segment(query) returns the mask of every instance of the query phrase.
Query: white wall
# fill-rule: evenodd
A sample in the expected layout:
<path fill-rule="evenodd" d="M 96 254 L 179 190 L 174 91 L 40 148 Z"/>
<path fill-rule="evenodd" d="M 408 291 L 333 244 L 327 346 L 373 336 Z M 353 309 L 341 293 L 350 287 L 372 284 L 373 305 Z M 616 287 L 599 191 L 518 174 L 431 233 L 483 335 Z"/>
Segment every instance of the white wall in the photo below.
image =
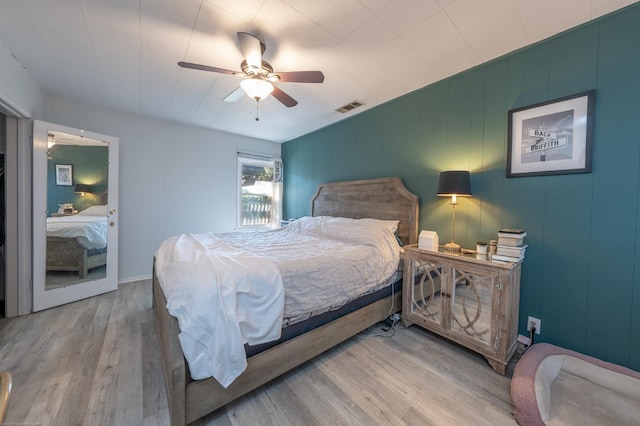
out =
<path fill-rule="evenodd" d="M 36 116 L 44 112 L 46 95 L 41 86 L 3 45 L 0 42 L 0 107 L 12 115 L 27 118 Z"/>
<path fill-rule="evenodd" d="M 236 154 L 238 150 L 280 156 L 280 144 L 116 111 L 79 103 L 60 95 L 49 97 L 46 121 L 118 137 L 120 150 L 119 169 L 119 280 L 124 281 L 151 276 L 153 254 L 160 243 L 167 237 L 181 233 L 224 232 L 234 230 L 236 214 Z"/>

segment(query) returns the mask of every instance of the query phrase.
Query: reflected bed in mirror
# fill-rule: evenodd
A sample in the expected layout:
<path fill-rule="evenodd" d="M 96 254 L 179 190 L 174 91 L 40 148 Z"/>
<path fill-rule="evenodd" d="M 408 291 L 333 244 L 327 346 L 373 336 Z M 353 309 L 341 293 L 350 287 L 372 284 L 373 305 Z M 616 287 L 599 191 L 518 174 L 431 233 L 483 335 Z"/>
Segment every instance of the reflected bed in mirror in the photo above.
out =
<path fill-rule="evenodd" d="M 88 208 L 76 214 L 62 215 L 47 218 L 46 286 L 47 290 L 81 283 L 86 281 L 104 278 L 106 274 L 107 250 L 107 205 L 96 205 Z"/>

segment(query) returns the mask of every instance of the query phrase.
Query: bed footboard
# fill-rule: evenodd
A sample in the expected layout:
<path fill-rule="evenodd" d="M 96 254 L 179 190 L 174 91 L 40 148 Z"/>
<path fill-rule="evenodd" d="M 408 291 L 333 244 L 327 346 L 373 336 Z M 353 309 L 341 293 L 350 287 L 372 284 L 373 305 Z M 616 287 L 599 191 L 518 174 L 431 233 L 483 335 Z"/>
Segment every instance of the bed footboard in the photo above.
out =
<path fill-rule="evenodd" d="M 106 252 L 89 256 L 89 251 L 78 244 L 75 238 L 52 237 L 47 237 L 46 252 L 46 271 L 63 271 L 78 272 L 78 276 L 81 280 L 86 278 L 90 269 L 107 264 L 107 256 Z"/>
<path fill-rule="evenodd" d="M 166 308 L 166 301 L 155 273 L 155 260 L 154 262 L 153 284 L 155 317 L 160 343 L 164 374 L 170 413 L 171 425 L 183 425 L 193 422 L 309 360 L 353 336 L 363 330 L 387 318 L 393 305 L 395 313 L 401 309 L 401 291 L 380 300 L 304 334 L 248 358 L 248 367 L 229 387 L 224 388 L 213 378 L 203 380 L 193 381 L 188 377 L 188 371 L 180 345 L 178 337 L 179 332 L 177 319 L 169 314 Z"/>
<path fill-rule="evenodd" d="M 210 379 L 192 382 L 187 386 L 187 396 L 186 421 L 190 423 L 264 384 L 311 359 L 373 325 L 385 319 L 389 314 L 392 296 L 389 296 L 304 334 L 248 358 L 248 367 L 226 390 L 214 379 Z M 393 295 L 393 303 L 399 312 L 401 306 L 401 290 Z"/>
<path fill-rule="evenodd" d="M 185 414 L 186 398 L 187 368 L 178 337 L 180 331 L 177 319 L 170 315 L 166 307 L 167 303 L 156 275 L 154 257 L 153 272 L 153 304 L 156 327 L 160 345 L 161 357 L 170 414 L 170 425 L 185 425 L 186 413 Z"/>

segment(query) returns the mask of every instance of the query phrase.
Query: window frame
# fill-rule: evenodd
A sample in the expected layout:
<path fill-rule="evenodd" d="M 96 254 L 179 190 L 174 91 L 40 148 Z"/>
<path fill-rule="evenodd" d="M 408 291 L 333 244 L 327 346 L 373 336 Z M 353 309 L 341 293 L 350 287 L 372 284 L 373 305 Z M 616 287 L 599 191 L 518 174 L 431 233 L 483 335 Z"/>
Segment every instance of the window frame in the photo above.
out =
<path fill-rule="evenodd" d="M 242 195 L 242 184 L 243 166 L 246 165 L 262 167 L 269 167 L 273 169 L 275 176 L 275 164 L 276 158 L 272 158 L 261 156 L 242 155 L 239 153 L 237 159 L 237 180 L 236 195 L 237 199 L 236 208 L 237 212 L 236 217 L 236 230 L 260 230 L 277 228 L 280 222 L 281 202 L 281 194 L 282 190 L 281 185 L 277 182 L 271 182 L 271 196 L 272 200 L 271 205 L 271 219 L 268 224 L 250 225 L 243 224 Z"/>

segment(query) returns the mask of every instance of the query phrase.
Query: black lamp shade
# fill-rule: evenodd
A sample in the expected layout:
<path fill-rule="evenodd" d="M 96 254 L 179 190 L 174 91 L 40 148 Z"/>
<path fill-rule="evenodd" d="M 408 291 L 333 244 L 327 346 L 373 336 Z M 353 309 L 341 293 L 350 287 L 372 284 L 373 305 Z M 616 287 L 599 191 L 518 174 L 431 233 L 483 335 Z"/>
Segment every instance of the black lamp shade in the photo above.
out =
<path fill-rule="evenodd" d="M 91 188 L 90 185 L 84 184 L 76 184 L 75 187 L 74 192 L 79 193 L 89 193 L 91 192 Z"/>
<path fill-rule="evenodd" d="M 470 173 L 467 171 L 445 171 L 440 173 L 438 187 L 438 196 L 450 196 L 454 195 L 459 196 L 471 196 Z"/>

